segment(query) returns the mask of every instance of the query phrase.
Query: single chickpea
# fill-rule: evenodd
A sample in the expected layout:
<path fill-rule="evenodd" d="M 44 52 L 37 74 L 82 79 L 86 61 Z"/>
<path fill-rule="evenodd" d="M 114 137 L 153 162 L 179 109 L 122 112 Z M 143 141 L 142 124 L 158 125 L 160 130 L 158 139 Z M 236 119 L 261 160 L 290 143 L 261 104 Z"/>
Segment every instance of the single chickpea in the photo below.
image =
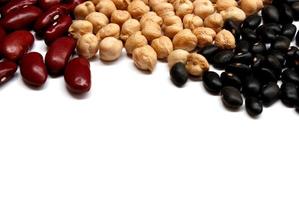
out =
<path fill-rule="evenodd" d="M 212 2 L 208 1 L 203 1 L 201 2 L 196 3 L 198 4 L 193 4 L 195 5 L 194 8 L 194 14 L 202 18 L 203 19 L 204 19 L 208 16 L 214 13 L 215 11 L 214 4 L 213 6 Z"/>
<path fill-rule="evenodd" d="M 224 20 L 225 21 L 229 19 L 232 19 L 230 20 L 241 22 L 245 20 L 246 16 L 246 15 L 243 10 L 237 7 L 230 7 L 225 10 L 220 12 L 220 13 L 222 16 Z"/>
<path fill-rule="evenodd" d="M 98 50 L 98 40 L 96 36 L 94 34 L 90 33 L 87 33 L 83 35 L 83 36 L 78 39 L 77 44 L 77 51 L 78 55 L 79 55 L 88 59 L 89 59 L 95 56 Z"/>
<path fill-rule="evenodd" d="M 133 2 L 132 2 L 128 5 L 128 9 L 127 7 L 129 13 L 130 13 L 133 18 L 140 20 L 140 19 L 142 16 L 144 14 L 150 11 L 149 5 L 148 7 L 143 1 L 139 0 L 133 0 Z"/>
<path fill-rule="evenodd" d="M 186 69 L 189 74 L 193 76 L 199 77 L 203 77 L 202 76 L 204 72 L 209 70 L 209 64 L 205 57 L 199 54 L 195 53 L 190 53 L 187 58 Z"/>
<path fill-rule="evenodd" d="M 93 28 L 93 32 L 96 33 L 103 27 L 109 23 L 109 19 L 103 14 L 99 12 L 94 12 L 90 13 L 90 14 L 86 16 L 86 20 L 90 22 L 91 24 L 92 22 Z"/>
<path fill-rule="evenodd" d="M 138 32 L 139 30 L 140 32 L 140 24 L 138 20 L 134 19 L 130 19 L 126 21 L 122 26 L 121 33 L 121 37 L 120 35 L 121 40 L 126 41 L 128 37 L 134 33 Z"/>
<path fill-rule="evenodd" d="M 111 17 L 111 22 L 114 23 L 118 24 L 121 27 L 124 22 L 131 18 L 131 17 L 128 11 L 122 10 L 116 10 L 112 12 Z"/>
<path fill-rule="evenodd" d="M 151 46 L 147 45 L 142 47 L 137 48 L 134 50 L 132 55 L 135 66 L 139 69 L 145 71 L 152 72 L 154 69 L 156 65 L 157 61 L 157 55 L 153 48 Z"/>
<path fill-rule="evenodd" d="M 239 6 L 240 4 L 240 8 L 245 12 L 247 16 L 250 15 L 254 14 L 255 13 L 261 9 L 263 8 L 263 0 L 241 0 Z"/>
<path fill-rule="evenodd" d="M 121 55 L 122 50 L 123 46 L 123 42 L 113 37 L 106 37 L 101 41 L 99 45 L 100 59 L 104 61 L 113 61 L 118 59 Z"/>
<path fill-rule="evenodd" d="M 205 27 L 199 27 L 195 29 L 194 28 L 193 32 L 197 38 L 198 40 L 198 46 L 201 47 L 201 48 L 206 46 L 212 44 L 216 35 L 216 33 L 213 29 Z"/>
<path fill-rule="evenodd" d="M 154 10 L 155 6 L 161 3 L 167 3 L 167 0 L 149 0 L 148 4 L 154 11 L 155 9 Z"/>
<path fill-rule="evenodd" d="M 180 62 L 186 64 L 187 62 L 187 58 L 189 54 L 189 52 L 182 49 L 178 49 L 173 51 L 169 54 L 169 55 L 167 59 L 169 68 L 171 69 L 173 66 L 175 64 Z"/>
<path fill-rule="evenodd" d="M 154 49 L 157 54 L 157 56 L 159 59 L 163 59 L 167 58 L 169 54 L 173 51 L 173 46 L 172 42 L 169 38 L 165 36 L 161 36 L 161 37 L 154 39 L 151 44 L 152 48 Z"/>
<path fill-rule="evenodd" d="M 131 1 L 129 0 L 112 0 L 115 5 L 117 8 L 117 9 L 122 10 L 126 10 Z"/>
<path fill-rule="evenodd" d="M 139 31 L 135 33 L 128 37 L 128 38 L 125 43 L 125 47 L 127 54 L 132 54 L 133 50 L 140 47 L 144 46 L 148 44 L 146 37 L 142 35 L 140 31 Z"/>
<path fill-rule="evenodd" d="M 108 17 L 109 18 L 110 18 L 112 13 L 113 13 L 113 11 L 117 10 L 117 9 L 112 0 L 99 0 L 101 1 L 97 4 L 96 5 L 96 10 L 101 13 L 102 13 Z"/>
<path fill-rule="evenodd" d="M 87 1 L 83 3 L 82 3 L 75 7 L 74 12 L 75 18 L 79 20 L 81 19 L 85 19 L 86 16 L 91 13 L 95 11 L 95 7 L 92 1 Z"/>
<path fill-rule="evenodd" d="M 211 28 L 217 32 L 221 30 L 224 24 L 224 21 L 221 14 L 215 12 L 215 13 L 212 14 L 205 18 L 204 23 L 205 27 L 207 27 Z"/>
<path fill-rule="evenodd" d="M 153 8 L 154 10 L 158 15 L 159 16 L 163 18 L 167 16 L 170 16 L 175 15 L 174 10 L 174 8 L 172 4 L 171 3 L 163 2 L 158 4 Z"/>
<path fill-rule="evenodd" d="M 183 20 L 183 24 L 185 29 L 189 29 L 193 30 L 198 27 L 202 27 L 203 25 L 203 21 L 200 17 L 193 14 L 188 14 L 184 16 Z"/>
<path fill-rule="evenodd" d="M 92 33 L 93 31 L 93 25 L 89 21 L 83 20 L 74 20 L 69 28 L 69 33 L 74 37 L 72 38 L 78 39 L 83 35 L 87 33 Z"/>
<path fill-rule="evenodd" d="M 114 23 L 109 23 L 111 24 L 108 24 L 99 30 L 97 34 L 96 35 L 99 41 L 100 41 L 107 37 L 113 37 L 117 39 L 119 38 L 120 34 L 120 29 L 119 25 Z"/>
<path fill-rule="evenodd" d="M 226 10 L 227 8 L 232 7 L 236 7 L 238 6 L 238 2 L 237 4 L 236 0 L 217 0 L 216 5 L 217 10 L 220 11 Z"/>
<path fill-rule="evenodd" d="M 192 32 L 190 29 L 184 29 L 176 34 L 173 39 L 173 43 L 174 49 L 183 49 L 190 52 L 191 51 L 195 49 L 197 45 L 197 38 Z"/>
<path fill-rule="evenodd" d="M 162 18 L 158 16 L 155 12 L 151 11 L 152 12 L 148 12 L 143 15 L 142 16 L 140 20 L 141 27 L 142 26 L 144 26 L 145 21 L 150 20 L 154 21 L 155 22 L 161 26 L 163 22 Z"/>
<path fill-rule="evenodd" d="M 161 36 L 162 36 L 162 31 L 160 25 L 150 20 L 147 20 L 144 24 L 144 25 L 141 30 L 142 34 L 146 37 L 148 41 L 152 41 L 152 40 Z"/>
<path fill-rule="evenodd" d="M 174 6 L 177 17 L 178 16 L 182 18 L 186 15 L 192 13 L 194 9 L 193 3 L 189 0 L 178 0 L 174 2 Z"/>
<path fill-rule="evenodd" d="M 163 26 L 164 35 L 170 38 L 173 38 L 179 31 L 183 30 L 183 24 L 180 17 L 174 15 L 172 16 L 168 16 L 164 18 L 163 24 L 162 28 Z"/>
<path fill-rule="evenodd" d="M 219 47 L 223 49 L 232 49 L 236 47 L 236 43 L 234 35 L 229 31 L 228 31 L 224 29 L 217 33 L 217 34 L 215 38 L 215 44 Z"/>

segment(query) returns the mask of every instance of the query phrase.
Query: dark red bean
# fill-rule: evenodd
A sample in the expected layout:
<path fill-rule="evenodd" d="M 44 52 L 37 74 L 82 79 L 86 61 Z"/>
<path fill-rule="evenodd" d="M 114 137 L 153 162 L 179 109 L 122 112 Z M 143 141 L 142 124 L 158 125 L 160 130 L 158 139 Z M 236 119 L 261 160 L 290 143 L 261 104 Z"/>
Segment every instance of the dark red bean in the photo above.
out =
<path fill-rule="evenodd" d="M 17 64 L 11 61 L 10 61 L 5 60 L 0 62 L 0 85 L 6 82 L 11 79 L 14 75 L 17 69 Z"/>
<path fill-rule="evenodd" d="M 3 40 L 6 35 L 6 33 L 4 29 L 0 26 L 0 42 Z"/>
<path fill-rule="evenodd" d="M 70 12 L 72 12 L 74 10 L 76 6 L 86 1 L 87 0 L 72 0 L 69 2 L 64 4 L 60 4 Z"/>
<path fill-rule="evenodd" d="M 49 8 L 55 5 L 57 5 L 63 2 L 61 1 L 63 0 L 39 0 L 38 3 L 40 7 L 44 10 L 48 10 Z"/>
<path fill-rule="evenodd" d="M 67 64 L 70 57 L 74 51 L 76 46 L 76 40 L 71 37 L 63 37 L 54 41 L 49 48 L 45 58 L 45 61 L 49 74 L 56 76 L 62 74 L 63 74 L 65 68 Z"/>
<path fill-rule="evenodd" d="M 19 10 L 13 11 L 9 13 L 4 17 L 3 22 L 3 27 L 8 30 L 14 30 L 25 29 L 29 27 L 30 27 L 31 23 L 32 25 L 40 15 L 43 12 L 38 7 L 34 6 L 27 6 L 29 7 L 25 7 Z"/>
<path fill-rule="evenodd" d="M 67 34 L 69 28 L 72 23 L 72 19 L 70 16 L 66 15 L 65 15 L 60 18 L 59 19 L 58 21 L 53 23 L 53 24 L 48 27 L 44 34 L 44 37 L 46 44 L 50 44 L 55 40 Z"/>
<path fill-rule="evenodd" d="M 35 5 L 37 2 L 37 0 L 11 0 L 11 1 L 6 4 L 6 5 L 1 8 L 1 14 L 4 16 L 8 14 L 10 12 L 16 10 L 18 10 L 26 6 L 33 5 Z"/>
<path fill-rule="evenodd" d="M 41 54 L 36 52 L 31 52 L 29 53 L 24 55 L 20 63 L 20 71 L 24 82 L 31 86 L 38 87 L 42 86 L 46 81 L 47 79 L 47 72 L 46 67 L 44 63 L 43 58 Z"/>
<path fill-rule="evenodd" d="M 89 91 L 91 87 L 91 74 L 90 69 L 89 62 L 86 58 L 79 57 L 70 61 L 66 67 L 64 76 L 68 89 L 73 93 L 81 94 L 85 93 Z"/>
<path fill-rule="evenodd" d="M 5 58 L 9 60 L 16 61 L 22 57 L 32 46 L 34 41 L 34 37 L 33 36 L 29 31 L 25 31 L 21 30 L 22 31 L 16 31 L 6 36 L 3 41 L 0 49 L 2 54 Z"/>

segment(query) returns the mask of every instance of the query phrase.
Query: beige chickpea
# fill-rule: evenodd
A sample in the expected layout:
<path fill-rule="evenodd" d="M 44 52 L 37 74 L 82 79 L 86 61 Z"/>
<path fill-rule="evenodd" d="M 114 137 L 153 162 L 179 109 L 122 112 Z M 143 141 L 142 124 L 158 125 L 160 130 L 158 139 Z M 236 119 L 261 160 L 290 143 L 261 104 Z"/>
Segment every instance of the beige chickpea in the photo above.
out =
<path fill-rule="evenodd" d="M 117 10 L 117 9 L 112 0 L 99 0 L 101 1 L 97 4 L 96 5 L 96 10 L 101 13 L 102 13 L 108 17 L 109 18 L 110 18 L 112 13 L 113 13 L 113 11 Z"/>
<path fill-rule="evenodd" d="M 126 10 L 131 1 L 129 0 L 112 0 L 115 5 L 117 8 L 117 9 L 122 10 Z"/>
<path fill-rule="evenodd" d="M 189 74 L 193 76 L 199 77 L 203 77 L 202 76 L 204 72 L 209 70 L 209 64 L 205 57 L 199 54 L 195 53 L 190 53 L 187 58 L 186 69 Z"/>
<path fill-rule="evenodd" d="M 203 1 L 201 2 L 200 2 L 196 4 L 193 5 L 195 5 L 194 10 L 194 14 L 202 18 L 203 19 L 215 12 L 215 9 L 213 4 L 211 3 L 213 2 L 207 1 Z"/>
<path fill-rule="evenodd" d="M 95 56 L 98 50 L 98 40 L 96 36 L 94 34 L 90 33 L 87 33 L 83 35 L 83 36 L 78 39 L 77 44 L 77 51 L 78 55 L 79 55 L 88 59 L 89 59 Z"/>
<path fill-rule="evenodd" d="M 139 0 L 135 0 L 129 4 L 128 7 L 128 11 L 131 15 L 132 17 L 136 19 L 140 19 L 142 16 L 144 14 L 150 11 L 149 5 L 148 7 L 143 1 Z"/>
<path fill-rule="evenodd" d="M 167 0 L 148 0 L 148 4 L 154 11 L 155 6 L 162 3 L 167 3 Z"/>
<path fill-rule="evenodd" d="M 174 8 L 172 4 L 171 3 L 163 2 L 158 4 L 154 7 L 154 11 L 158 14 L 157 15 L 163 18 L 167 16 L 175 15 L 174 10 Z"/>
<path fill-rule="evenodd" d="M 221 14 L 215 12 L 215 13 L 212 14 L 205 18 L 204 23 L 205 27 L 207 27 L 211 28 L 217 32 L 221 30 L 224 24 L 224 21 Z"/>
<path fill-rule="evenodd" d="M 145 71 L 152 72 L 154 69 L 156 65 L 157 61 L 157 55 L 153 48 L 151 46 L 147 45 L 142 47 L 136 48 L 133 52 L 132 56 L 135 66 L 139 69 Z"/>
<path fill-rule="evenodd" d="M 241 9 L 237 7 L 230 7 L 225 10 L 220 12 L 220 13 L 222 16 L 224 20 L 225 21 L 229 19 L 232 19 L 230 20 L 241 22 L 245 20 L 246 16 L 245 12 Z"/>
<path fill-rule="evenodd" d="M 71 35 L 76 39 L 78 39 L 83 35 L 87 33 L 92 33 L 93 31 L 93 25 L 89 21 L 83 20 L 74 20 L 68 30 Z"/>
<path fill-rule="evenodd" d="M 123 46 L 123 42 L 113 37 L 106 37 L 101 41 L 99 45 L 100 59 L 104 61 L 113 61 L 118 59 L 121 55 L 122 50 Z"/>
<path fill-rule="evenodd" d="M 165 36 L 161 36 L 161 37 L 154 39 L 151 44 L 152 48 L 156 51 L 157 55 L 157 56 L 159 59 L 163 59 L 167 58 L 169 54 L 173 51 L 173 46 L 172 42 L 169 38 Z"/>
<path fill-rule="evenodd" d="M 96 35 L 99 41 L 100 41 L 105 38 L 108 37 L 113 37 L 117 39 L 119 38 L 120 34 L 120 29 L 119 25 L 114 23 L 109 23 L 111 24 L 108 24 L 99 30 L 97 34 Z"/>
<path fill-rule="evenodd" d="M 173 39 L 173 43 L 174 49 L 183 49 L 190 52 L 191 51 L 195 49 L 197 45 L 197 38 L 192 32 L 190 29 L 184 29 L 176 34 Z"/>
<path fill-rule="evenodd" d="M 203 21 L 200 17 L 193 14 L 188 14 L 184 16 L 183 20 L 183 24 L 185 29 L 190 29 L 192 30 L 198 27 L 204 26 L 203 25 Z"/>
<path fill-rule="evenodd" d="M 90 22 L 91 24 L 92 22 L 93 28 L 93 32 L 96 33 L 103 27 L 109 23 L 109 19 L 103 14 L 99 12 L 94 12 L 90 13 L 90 14 L 86 16 L 86 20 Z"/>
<path fill-rule="evenodd" d="M 141 27 L 142 26 L 144 26 L 144 24 L 147 20 L 151 20 L 155 22 L 161 26 L 163 22 L 162 18 L 158 16 L 155 12 L 151 11 L 149 12 L 148 12 L 143 15 L 142 16 L 140 20 Z"/>
<path fill-rule="evenodd" d="M 140 31 L 140 24 L 138 20 L 134 19 L 130 19 L 128 20 L 122 25 L 121 34 L 120 36 L 121 40 L 126 41 L 128 37 L 134 33 L 135 33 L 139 31 Z"/>
<path fill-rule="evenodd" d="M 132 54 L 133 50 L 140 47 L 144 46 L 148 44 L 146 37 L 142 35 L 140 31 L 139 31 L 135 33 L 128 37 L 128 38 L 125 43 L 125 47 L 127 54 Z"/>
<path fill-rule="evenodd" d="M 101 1 L 103 0 L 90 0 L 92 1 L 94 5 L 96 5 Z"/>
<path fill-rule="evenodd" d="M 167 59 L 169 68 L 171 69 L 175 64 L 180 62 L 186 64 L 188 55 L 189 55 L 189 52 L 182 49 L 178 49 L 173 51 L 169 54 L 169 55 Z"/>
<path fill-rule="evenodd" d="M 179 31 L 183 30 L 183 24 L 180 17 L 174 15 L 172 16 L 168 16 L 164 18 L 163 24 L 162 28 L 163 26 L 164 35 L 170 38 L 173 38 Z"/>
<path fill-rule="evenodd" d="M 176 15 L 182 18 L 186 15 L 192 13 L 194 9 L 193 3 L 189 0 L 177 0 L 174 2 L 174 6 L 176 14 Z"/>
<path fill-rule="evenodd" d="M 238 2 L 237 4 L 236 0 L 217 0 L 216 5 L 217 10 L 220 11 L 226 10 L 226 9 L 230 7 L 234 7 L 238 6 Z"/>
<path fill-rule="evenodd" d="M 195 29 L 194 28 L 193 33 L 194 33 L 198 40 L 198 46 L 200 47 L 204 47 L 213 43 L 214 39 L 216 35 L 216 33 L 213 29 L 205 27 L 199 27 Z"/>
<path fill-rule="evenodd" d="M 263 0 L 241 0 L 239 6 L 240 4 L 240 8 L 247 14 L 245 15 L 250 15 L 255 13 L 261 9 L 262 9 L 263 5 Z"/>
<path fill-rule="evenodd" d="M 112 12 L 111 17 L 111 22 L 114 23 L 118 24 L 121 27 L 124 22 L 131 18 L 131 17 L 128 11 L 122 10 L 116 10 Z"/>
<path fill-rule="evenodd" d="M 224 49 L 232 49 L 236 47 L 236 43 L 234 35 L 229 31 L 224 29 L 217 33 L 217 34 L 215 38 L 215 45 L 216 45 L 221 48 Z"/>
<path fill-rule="evenodd" d="M 162 36 L 162 31 L 160 25 L 150 20 L 147 20 L 144 24 L 144 25 L 141 30 L 142 34 L 146 37 L 148 41 L 152 41 L 152 40 L 161 36 Z"/>
<path fill-rule="evenodd" d="M 82 3 L 75 7 L 74 12 L 75 18 L 78 19 L 85 19 L 86 16 L 91 13 L 95 11 L 95 6 L 92 1 L 87 1 L 83 3 Z"/>

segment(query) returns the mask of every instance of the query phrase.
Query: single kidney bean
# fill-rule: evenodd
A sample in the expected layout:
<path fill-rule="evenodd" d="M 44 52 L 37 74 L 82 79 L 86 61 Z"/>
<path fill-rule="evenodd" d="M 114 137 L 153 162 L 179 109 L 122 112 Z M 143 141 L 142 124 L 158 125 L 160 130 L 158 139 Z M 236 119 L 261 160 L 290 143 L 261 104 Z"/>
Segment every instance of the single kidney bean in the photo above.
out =
<path fill-rule="evenodd" d="M 6 5 L 1 8 L 1 12 L 2 16 L 4 16 L 8 14 L 10 12 L 16 10 L 18 10 L 26 6 L 33 5 L 35 5 L 37 2 L 37 0 L 13 0 L 9 2 Z"/>
<path fill-rule="evenodd" d="M 38 7 L 34 6 L 27 6 L 29 7 L 25 7 L 19 10 L 13 11 L 9 13 L 4 17 L 3 22 L 3 27 L 8 30 L 16 30 L 28 28 L 31 24 L 33 24 L 38 17 L 39 17 L 42 12 Z"/>
<path fill-rule="evenodd" d="M 70 57 L 74 51 L 76 46 L 76 40 L 71 37 L 63 37 L 56 40 L 51 44 L 45 57 L 45 61 L 49 74 L 56 76 L 62 74 L 67 64 Z"/>
<path fill-rule="evenodd" d="M 16 31 L 11 33 L 4 38 L 2 43 L 0 51 L 5 58 L 9 60 L 16 61 L 22 57 L 32 46 L 34 41 L 34 38 L 32 34 L 28 31 L 20 30 L 21 31 Z"/>
<path fill-rule="evenodd" d="M 68 89 L 73 93 L 81 94 L 85 93 L 89 91 L 91 87 L 91 75 L 89 61 L 86 59 L 82 57 L 77 57 L 69 62 L 65 70 L 65 72 L 64 76 Z"/>
<path fill-rule="evenodd" d="M 39 0 L 38 3 L 40 7 L 44 10 L 48 10 L 49 8 L 55 5 L 57 5 L 63 2 L 61 1 L 63 0 Z"/>
<path fill-rule="evenodd" d="M 45 41 L 48 45 L 52 43 L 55 40 L 60 37 L 61 37 L 67 33 L 69 28 L 72 23 L 72 19 L 70 16 L 66 15 L 65 15 L 60 18 L 59 19 L 58 21 L 53 23 L 53 24 L 48 27 L 43 36 L 44 36 Z"/>
<path fill-rule="evenodd" d="M 10 61 L 5 60 L 0 62 L 0 85 L 6 82 L 13 77 L 17 69 L 17 64 L 11 61 Z"/>
<path fill-rule="evenodd" d="M 20 64 L 20 71 L 24 82 L 31 86 L 38 87 L 42 86 L 46 81 L 47 79 L 47 72 L 46 67 L 44 63 L 43 58 L 41 54 L 36 52 L 32 52 L 25 54 L 22 58 Z"/>

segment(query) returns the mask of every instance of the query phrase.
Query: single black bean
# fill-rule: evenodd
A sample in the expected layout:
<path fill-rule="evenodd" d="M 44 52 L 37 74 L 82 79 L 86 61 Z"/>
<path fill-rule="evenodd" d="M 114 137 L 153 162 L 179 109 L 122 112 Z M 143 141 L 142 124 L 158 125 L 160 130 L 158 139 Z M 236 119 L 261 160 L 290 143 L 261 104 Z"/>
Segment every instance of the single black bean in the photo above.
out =
<path fill-rule="evenodd" d="M 241 94 L 239 90 L 233 87 L 229 86 L 225 87 L 221 90 L 223 104 L 227 107 L 231 108 L 232 109 L 236 109 L 240 108 L 243 104 L 243 99 Z"/>
<path fill-rule="evenodd" d="M 222 86 L 222 83 L 219 76 L 216 72 L 208 71 L 209 72 L 205 72 L 203 76 L 203 84 L 206 90 L 214 94 L 219 94 L 221 90 Z"/>
<path fill-rule="evenodd" d="M 266 67 L 268 67 L 272 70 L 273 70 L 277 78 L 279 78 L 281 74 L 282 70 L 282 65 L 278 59 L 273 55 L 267 55 L 266 60 Z"/>
<path fill-rule="evenodd" d="M 272 55 L 276 57 L 279 61 L 281 64 L 282 66 L 284 64 L 286 60 L 286 56 L 284 52 L 272 50 L 271 52 L 271 49 L 268 53 L 268 55 Z"/>
<path fill-rule="evenodd" d="M 238 41 L 236 45 L 235 52 L 240 53 L 248 52 L 250 47 L 250 45 L 248 41 L 244 40 L 239 40 L 241 41 Z"/>
<path fill-rule="evenodd" d="M 241 78 L 246 76 L 251 73 L 251 69 L 248 65 L 241 63 L 234 63 L 227 65 L 225 68 L 225 70 L 226 72 L 234 74 Z"/>
<path fill-rule="evenodd" d="M 254 74 L 262 84 L 266 84 L 270 82 L 277 82 L 278 80 L 278 78 L 277 78 L 275 73 L 271 69 L 264 67 L 262 67 L 254 70 Z"/>
<path fill-rule="evenodd" d="M 188 79 L 188 74 L 185 67 L 185 64 L 181 63 L 176 63 L 171 69 L 170 73 L 171 79 L 174 84 L 179 87 L 183 86 L 187 81 Z"/>
<path fill-rule="evenodd" d="M 201 54 L 210 62 L 215 54 L 219 51 L 219 47 L 218 47 L 215 45 L 210 45 L 208 46 L 207 46 L 201 49 L 199 52 Z"/>
<path fill-rule="evenodd" d="M 282 5 L 278 7 L 279 13 L 279 17 L 280 23 L 284 24 L 285 23 L 292 23 L 294 20 L 292 8 L 288 5 L 288 4 L 284 3 Z"/>
<path fill-rule="evenodd" d="M 258 40 L 257 34 L 256 34 L 255 30 L 249 29 L 250 28 L 246 28 L 242 29 L 242 39 L 248 40 L 250 42 L 257 42 Z"/>
<path fill-rule="evenodd" d="M 285 52 L 289 49 L 291 41 L 290 40 L 290 39 L 284 36 L 279 36 L 277 37 L 276 37 L 275 41 L 272 42 L 271 47 L 272 50 L 276 50 Z"/>
<path fill-rule="evenodd" d="M 215 54 L 213 61 L 214 67 L 220 69 L 224 69 L 225 66 L 229 63 L 230 63 L 234 56 L 234 55 L 233 51 L 229 50 L 223 50 L 225 51 L 221 51 Z"/>
<path fill-rule="evenodd" d="M 243 25 L 243 27 L 246 28 L 255 29 L 260 25 L 262 20 L 261 16 L 258 15 L 258 14 L 254 14 L 249 16 L 244 20 Z"/>
<path fill-rule="evenodd" d="M 247 113 L 251 116 L 257 116 L 261 114 L 263 110 L 263 106 L 262 101 L 255 97 L 247 97 L 245 101 L 245 105 Z"/>
<path fill-rule="evenodd" d="M 281 78 L 284 83 L 289 82 L 291 82 L 297 85 L 298 87 L 299 85 L 299 74 L 293 69 L 292 68 L 284 70 L 282 74 L 282 78 Z"/>
<path fill-rule="evenodd" d="M 266 60 L 264 55 L 258 54 L 256 54 L 253 58 L 252 63 L 251 65 L 253 70 L 259 68 L 260 68 L 264 65 L 265 61 Z"/>
<path fill-rule="evenodd" d="M 257 33 L 262 42 L 266 43 L 270 43 L 274 41 L 276 37 L 277 33 L 274 30 L 267 27 L 263 25 L 261 26 L 257 29 Z"/>
<path fill-rule="evenodd" d="M 279 98 L 280 89 L 279 88 L 276 82 L 270 82 L 262 88 L 261 94 L 263 103 L 266 106 L 270 106 L 276 102 Z"/>
<path fill-rule="evenodd" d="M 243 94 L 247 96 L 258 96 L 260 92 L 261 88 L 261 84 L 259 80 L 255 77 L 251 75 L 252 76 L 249 76 L 245 77 L 244 82 L 243 80 L 243 85 L 242 90 Z"/>
<path fill-rule="evenodd" d="M 262 16 L 264 23 L 274 22 L 277 23 L 279 22 L 279 13 L 278 9 L 275 6 L 271 5 L 267 5 L 269 6 L 265 6 L 262 10 Z"/>
<path fill-rule="evenodd" d="M 287 106 L 290 107 L 294 107 L 295 103 L 299 100 L 297 86 L 295 84 L 291 83 L 283 83 L 280 90 L 280 98 L 283 103 Z"/>
<path fill-rule="evenodd" d="M 240 90 L 241 90 L 242 84 L 241 79 L 236 75 L 231 73 L 223 72 L 222 71 L 220 78 L 223 86 L 231 86 L 236 88 Z"/>
<path fill-rule="evenodd" d="M 265 45 L 266 44 L 264 44 L 260 42 L 258 42 L 254 43 L 251 47 L 251 52 L 254 54 L 263 54 L 265 53 L 267 49 Z"/>
<path fill-rule="evenodd" d="M 237 62 L 246 64 L 250 64 L 252 61 L 252 53 L 248 52 L 242 52 L 238 53 L 233 57 L 232 62 Z"/>
<path fill-rule="evenodd" d="M 281 35 L 282 35 L 290 39 L 290 40 L 294 40 L 293 39 L 296 33 L 297 29 L 297 27 L 293 24 L 285 24 L 282 29 Z"/>

